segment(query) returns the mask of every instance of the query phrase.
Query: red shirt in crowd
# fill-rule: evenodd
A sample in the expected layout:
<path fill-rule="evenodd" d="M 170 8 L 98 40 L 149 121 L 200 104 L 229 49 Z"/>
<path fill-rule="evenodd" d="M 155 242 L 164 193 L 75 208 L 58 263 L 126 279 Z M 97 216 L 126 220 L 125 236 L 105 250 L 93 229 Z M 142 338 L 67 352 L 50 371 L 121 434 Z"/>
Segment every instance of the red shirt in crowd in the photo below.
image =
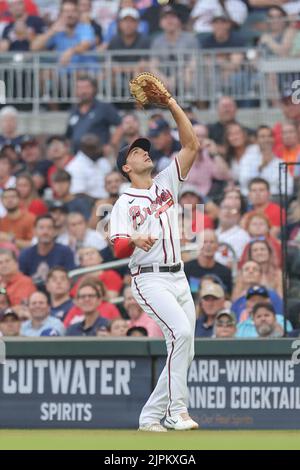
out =
<path fill-rule="evenodd" d="M 275 203 L 271 202 L 269 202 L 269 203 L 263 211 L 264 215 L 268 218 L 269 221 L 271 226 L 277 227 L 281 227 L 281 223 L 280 216 L 281 209 L 279 205 Z M 249 217 L 253 216 L 253 214 L 261 212 L 262 211 L 255 210 L 248 212 L 245 216 L 245 220 Z M 284 208 L 283 210 L 283 223 L 287 222 L 286 221 L 286 214 Z"/>
<path fill-rule="evenodd" d="M 102 271 L 98 276 L 98 279 L 102 281 L 106 289 L 110 291 L 114 291 L 118 293 L 120 293 L 121 289 L 123 285 L 123 280 L 122 278 L 116 271 L 112 270 Z M 81 277 L 75 284 L 72 288 L 70 292 L 71 297 L 76 297 L 77 291 L 81 281 L 83 281 Z"/>
<path fill-rule="evenodd" d="M 99 304 L 97 308 L 99 312 L 99 316 L 105 318 L 110 321 L 116 318 L 120 318 L 120 313 L 117 307 L 109 302 L 104 301 Z M 84 318 L 82 311 L 78 306 L 73 306 L 69 311 L 66 316 L 64 320 L 64 325 L 66 328 L 73 324 L 83 320 Z"/>
<path fill-rule="evenodd" d="M 14 21 L 9 12 L 9 6 L 7 1 L 5 0 L 0 0 L 0 21 L 10 22 Z M 28 15 L 39 16 L 39 11 L 36 5 L 33 0 L 24 0 L 25 8 L 25 10 Z"/>
<path fill-rule="evenodd" d="M 36 216 L 44 215 L 44 214 L 48 213 L 48 208 L 44 201 L 43 200 L 38 198 L 39 199 L 36 199 L 32 200 L 28 206 L 25 206 L 25 204 L 22 204 L 22 200 L 20 203 L 20 207 L 22 210 L 28 209 L 26 210 Z"/>

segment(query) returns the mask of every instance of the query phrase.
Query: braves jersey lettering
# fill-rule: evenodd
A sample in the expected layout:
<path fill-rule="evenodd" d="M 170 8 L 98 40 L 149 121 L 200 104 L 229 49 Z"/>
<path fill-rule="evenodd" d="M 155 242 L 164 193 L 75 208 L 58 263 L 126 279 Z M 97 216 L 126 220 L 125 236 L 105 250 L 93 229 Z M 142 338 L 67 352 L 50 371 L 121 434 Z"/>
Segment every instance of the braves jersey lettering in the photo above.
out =
<path fill-rule="evenodd" d="M 117 238 L 130 238 L 133 232 L 154 236 L 157 240 L 149 252 L 146 252 L 138 248 L 135 248 L 129 264 L 130 269 L 139 265 L 146 265 L 154 263 L 165 264 L 171 264 L 179 262 L 181 258 L 180 249 L 180 242 L 178 222 L 178 210 L 177 205 L 179 188 L 182 180 L 179 165 L 176 158 L 168 167 L 157 175 L 153 180 L 153 184 L 150 189 L 141 189 L 131 188 L 119 198 L 113 209 L 110 221 L 110 238 L 112 242 Z"/>

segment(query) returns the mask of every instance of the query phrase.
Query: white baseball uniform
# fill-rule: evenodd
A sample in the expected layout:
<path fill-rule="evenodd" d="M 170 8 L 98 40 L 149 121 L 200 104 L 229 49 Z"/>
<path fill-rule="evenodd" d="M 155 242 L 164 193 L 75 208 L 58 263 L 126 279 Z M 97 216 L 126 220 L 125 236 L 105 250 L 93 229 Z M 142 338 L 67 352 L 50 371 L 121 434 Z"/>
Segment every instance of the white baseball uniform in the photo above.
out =
<path fill-rule="evenodd" d="M 130 259 L 129 265 L 132 275 L 132 288 L 134 297 L 146 313 L 155 320 L 163 332 L 166 340 L 168 355 L 166 365 L 154 390 L 143 409 L 140 416 L 140 426 L 159 422 L 164 416 L 173 417 L 187 411 L 188 401 L 187 372 L 194 355 L 195 309 L 188 282 L 184 273 L 181 259 L 177 201 L 181 180 L 180 167 L 176 158 L 168 167 L 156 176 L 150 189 L 142 189 L 130 188 L 119 198 L 112 211 L 110 222 L 110 237 L 112 241 L 118 238 L 128 238 L 135 232 L 153 235 L 158 239 L 148 252 L 136 247 Z M 171 266 L 181 263 L 181 269 L 177 272 L 159 272 L 159 266 Z M 153 266 L 153 272 L 140 273 L 140 267 Z"/>

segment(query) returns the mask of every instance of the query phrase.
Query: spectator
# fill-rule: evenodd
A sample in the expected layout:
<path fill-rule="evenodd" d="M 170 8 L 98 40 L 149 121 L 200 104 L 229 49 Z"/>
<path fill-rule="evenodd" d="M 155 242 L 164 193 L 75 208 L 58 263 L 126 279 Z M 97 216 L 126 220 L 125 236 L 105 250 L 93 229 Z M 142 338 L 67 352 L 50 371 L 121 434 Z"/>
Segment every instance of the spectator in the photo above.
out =
<path fill-rule="evenodd" d="M 4 189 L 15 188 L 16 182 L 16 178 L 12 174 L 12 164 L 10 160 L 7 156 L 0 156 L 0 193 L 2 194 Z M 1 200 L 1 215 L 5 215 L 6 211 Z"/>
<path fill-rule="evenodd" d="M 30 296 L 29 301 L 29 308 L 31 319 L 22 323 L 20 333 L 21 336 L 31 337 L 50 336 L 63 336 L 65 331 L 62 323 L 56 318 L 50 316 L 50 308 L 47 296 L 42 292 L 35 292 Z"/>
<path fill-rule="evenodd" d="M 214 225 L 212 219 L 206 214 L 200 211 L 197 205 L 204 204 L 204 200 L 202 195 L 195 186 L 184 182 L 180 191 L 179 196 L 179 202 L 180 206 L 184 209 L 188 209 L 190 208 L 192 212 L 191 217 L 192 217 L 191 224 L 191 236 L 196 234 L 204 229 L 213 229 Z"/>
<path fill-rule="evenodd" d="M 2 313 L 0 313 L 0 334 L 1 332 L 4 337 L 16 337 L 20 336 L 20 321 L 17 313 L 12 309 L 7 309 Z"/>
<path fill-rule="evenodd" d="M 66 332 L 66 336 L 96 336 L 99 330 L 107 332 L 109 325 L 108 320 L 100 316 L 97 308 L 100 302 L 101 296 L 100 290 L 98 289 L 96 284 L 92 281 L 85 281 L 79 288 L 77 293 L 76 300 L 77 305 L 83 313 L 84 317 L 84 320 L 69 326 Z"/>
<path fill-rule="evenodd" d="M 70 292 L 71 284 L 69 279 L 67 270 L 64 268 L 58 266 L 51 269 L 48 274 L 47 278 L 46 287 L 47 292 L 50 297 L 50 315 L 58 319 L 63 322 L 69 311 L 74 305 L 72 300 L 70 296 Z"/>
<path fill-rule="evenodd" d="M 101 270 L 100 266 L 103 262 L 103 259 L 97 248 L 93 247 L 85 247 L 78 250 L 78 256 L 80 264 L 80 267 L 85 268 L 97 266 L 99 267 L 99 271 L 94 271 L 93 276 L 99 280 L 102 281 L 105 287 L 108 298 L 113 298 L 119 295 L 123 285 L 122 279 L 118 272 L 114 270 Z M 76 296 L 78 287 L 83 279 L 84 278 L 80 278 L 73 287 L 71 291 L 71 295 L 75 297 Z M 87 275 L 90 279 L 91 274 Z"/>
<path fill-rule="evenodd" d="M 0 146 L 2 149 L 4 145 L 12 145 L 15 147 L 19 147 L 22 141 L 23 136 L 18 134 L 18 113 L 17 109 L 12 106 L 6 106 L 1 109 L 0 114 Z"/>
<path fill-rule="evenodd" d="M 146 328 L 139 326 L 134 326 L 136 327 L 132 327 L 127 330 L 126 336 L 131 337 L 147 337 L 149 336 Z"/>
<path fill-rule="evenodd" d="M 92 28 L 94 32 L 95 38 L 96 38 L 95 43 L 98 47 L 102 42 L 102 29 L 100 25 L 92 18 L 92 0 L 78 0 L 78 6 L 80 17 L 80 22 L 83 24 L 89 24 Z"/>
<path fill-rule="evenodd" d="M 189 262 L 185 264 L 185 271 L 191 290 L 192 294 L 196 294 L 198 292 L 201 279 L 204 275 L 212 274 L 218 276 L 222 281 L 228 294 L 231 294 L 232 288 L 232 274 L 229 268 L 215 261 L 215 256 L 218 249 L 218 243 L 216 233 L 210 229 L 205 229 L 202 241 L 201 239 L 200 251 L 197 259 Z"/>
<path fill-rule="evenodd" d="M 15 188 L 8 188 L 3 191 L 2 196 L 2 203 L 7 212 L 6 216 L 0 218 L 0 241 L 9 241 L 15 244 L 20 249 L 30 246 L 33 236 L 33 231 L 35 219 L 34 215 L 26 210 L 20 210 L 20 198 L 18 192 Z"/>
<path fill-rule="evenodd" d="M 170 90 L 176 90 L 176 74 L 174 74 L 174 67 L 170 66 L 176 59 L 178 53 L 180 52 L 185 53 L 185 60 L 190 62 L 192 51 L 197 51 L 199 47 L 195 34 L 183 30 L 183 20 L 178 10 L 171 5 L 166 5 L 161 9 L 160 18 L 160 26 L 163 32 L 154 37 L 151 43 L 151 50 L 155 53 L 159 52 L 159 56 L 153 58 L 151 66 L 154 72 L 156 71 Z M 188 63 L 185 67 L 189 68 Z M 186 54 L 188 50 L 190 54 Z"/>
<path fill-rule="evenodd" d="M 223 309 L 217 313 L 214 325 L 214 333 L 213 337 L 222 339 L 227 338 L 234 338 L 236 333 L 236 319 L 234 313 L 229 310 Z"/>
<path fill-rule="evenodd" d="M 0 3 L 0 21 L 10 22 L 13 21 L 13 16 L 12 18 L 11 13 L 9 10 L 9 4 L 8 6 L 9 1 L 5 0 L 1 0 Z M 27 14 L 37 16 L 39 15 L 39 10 L 37 7 L 37 1 L 29 0 L 24 0 L 24 4 L 25 8 Z M 11 0 L 12 3 L 15 0 Z M 44 0 L 39 0 L 42 1 L 46 1 Z"/>
<path fill-rule="evenodd" d="M 214 184 L 216 180 L 221 183 L 228 181 L 231 177 L 228 167 L 223 158 L 219 156 L 216 144 L 212 140 L 208 139 L 208 128 L 202 124 L 195 124 L 193 127 L 200 144 L 200 149 L 197 157 L 190 171 L 186 180 L 189 183 L 197 187 L 201 194 L 205 196 L 209 195 L 213 197 L 215 195 L 215 191 L 219 192 L 219 186 L 214 192 Z M 201 173 L 201 178 L 198 177 Z"/>
<path fill-rule="evenodd" d="M 276 0 L 276 2 L 272 2 L 272 0 L 247 0 L 248 3 L 251 8 L 254 12 L 267 12 L 270 6 L 276 5 L 279 6 L 283 7 L 285 11 L 290 14 L 294 14 L 299 12 L 300 11 L 300 7 L 299 0 Z"/>
<path fill-rule="evenodd" d="M 276 260 L 269 244 L 266 240 L 255 240 L 251 242 L 249 250 L 249 259 L 257 262 L 260 266 L 262 270 L 262 283 L 267 287 L 275 290 L 282 298 L 282 273 L 280 269 L 276 266 Z"/>
<path fill-rule="evenodd" d="M 231 171 L 232 177 L 235 183 L 239 184 L 240 180 L 242 163 L 245 158 L 249 155 L 249 160 L 257 157 L 257 145 L 250 145 L 250 140 L 248 134 L 246 130 L 241 124 L 235 122 L 231 122 L 226 126 L 225 135 L 225 152 L 224 157 Z"/>
<path fill-rule="evenodd" d="M 127 322 L 125 319 L 121 318 L 115 318 L 111 323 L 109 327 L 109 332 L 111 337 L 125 337 L 128 329 Z"/>
<path fill-rule="evenodd" d="M 11 14 L 13 21 L 8 24 L 4 29 L 2 36 L 2 40 L 0 44 L 0 50 L 4 52 L 7 51 L 29 51 L 31 47 L 32 42 L 37 35 L 43 33 L 45 26 L 44 21 L 38 16 L 29 15 L 26 11 L 24 0 L 15 0 L 13 1 L 9 0 L 9 13 Z"/>
<path fill-rule="evenodd" d="M 64 203 L 60 201 L 55 200 L 49 203 L 49 213 L 53 219 L 55 231 L 55 238 L 57 238 L 61 236 L 64 236 L 67 232 L 67 216 L 69 212 L 67 207 Z"/>
<path fill-rule="evenodd" d="M 137 53 L 136 55 L 130 54 L 136 50 L 142 50 L 149 49 L 150 45 L 150 39 L 145 35 L 139 33 L 139 28 L 140 16 L 138 10 L 134 8 L 129 7 L 127 8 L 123 8 L 119 11 L 118 18 L 118 31 L 108 44 L 107 50 L 116 51 L 116 52 L 113 56 L 113 60 L 118 63 L 114 71 L 118 73 L 123 72 L 131 72 L 135 73 L 140 70 L 137 63 L 143 61 L 143 56 Z M 121 55 L 117 56 L 117 51 L 128 51 L 130 55 Z"/>
<path fill-rule="evenodd" d="M 35 0 L 35 2 L 38 7 L 41 16 L 47 25 L 51 25 L 57 18 L 59 14 L 61 0 Z M 27 0 L 25 0 L 25 4 Z"/>
<path fill-rule="evenodd" d="M 257 44 L 263 49 L 265 56 L 272 56 L 283 57 L 288 55 L 290 51 L 293 39 L 297 30 L 289 24 L 287 14 L 281 6 L 275 4 L 267 11 L 267 24 L 270 30 L 266 33 L 261 35 Z"/>
<path fill-rule="evenodd" d="M 132 293 L 131 287 L 126 287 L 124 290 L 124 307 L 127 314 L 130 320 L 128 324 L 129 328 L 136 327 L 141 327 L 145 328 L 147 332 L 149 337 L 162 337 L 163 333 L 154 320 L 147 315 L 141 308 L 135 299 Z"/>
<path fill-rule="evenodd" d="M 284 162 L 288 163 L 295 163 L 300 161 L 300 145 L 298 131 L 297 126 L 293 123 L 286 123 L 282 125 L 282 137 L 283 145 L 281 150 L 278 155 Z M 294 175 L 299 178 L 300 174 L 299 167 L 293 165 L 289 165 L 288 169 L 291 175 Z"/>
<path fill-rule="evenodd" d="M 26 276 L 20 272 L 17 259 L 14 253 L 10 250 L 0 249 L 0 280 L 2 288 L 5 288 L 9 299 L 10 305 L 15 306 L 27 301 L 31 294 L 37 290 L 33 283 L 30 277 Z"/>
<path fill-rule="evenodd" d="M 224 309 L 225 303 L 225 294 L 223 289 L 220 284 L 211 281 L 207 281 L 201 286 L 200 293 L 200 304 L 201 314 L 196 321 L 195 333 L 195 337 L 204 337 L 208 338 L 213 336 L 213 331 L 216 318 L 217 314 L 220 310 Z"/>
<path fill-rule="evenodd" d="M 104 179 L 106 174 L 110 172 L 111 166 L 107 158 L 103 157 L 103 150 L 99 138 L 93 134 L 87 134 L 82 137 L 79 151 L 71 162 L 66 167 L 66 171 L 72 176 L 70 194 L 76 194 L 83 193 L 94 198 L 101 198 L 107 196 L 104 186 Z"/>
<path fill-rule="evenodd" d="M 152 145 L 151 150 L 151 157 L 156 163 L 156 168 L 158 172 L 163 170 L 165 168 L 170 164 L 175 153 L 177 153 L 181 148 L 180 143 L 172 135 L 170 127 L 167 121 L 163 119 L 158 119 L 151 123 L 150 122 L 148 137 L 151 141 Z"/>
<path fill-rule="evenodd" d="M 247 8 L 243 0 L 211 0 L 208 2 L 205 0 L 195 0 L 197 1 L 192 3 L 194 4 L 191 16 L 193 23 L 193 29 L 198 33 L 210 33 L 212 30 L 212 21 L 216 13 L 226 13 L 235 24 L 240 25 L 244 22 L 247 16 Z"/>
<path fill-rule="evenodd" d="M 239 260 L 245 247 L 250 240 L 250 236 L 245 230 L 241 228 L 239 224 L 241 217 L 240 211 L 235 208 L 234 202 L 223 200 L 220 206 L 219 222 L 219 226 L 216 233 L 218 239 L 219 245 L 223 244 L 228 245 L 232 248 L 233 252 L 230 252 L 226 246 L 222 253 L 220 250 L 216 255 L 215 259 L 222 264 L 229 267 L 232 265 L 233 259 Z"/>
<path fill-rule="evenodd" d="M 48 211 L 47 206 L 41 198 L 39 198 L 36 190 L 32 176 L 28 173 L 24 172 L 19 174 L 16 179 L 16 189 L 19 195 L 20 199 L 20 206 L 19 204 L 21 210 L 27 211 L 35 216 L 45 215 Z"/>
<path fill-rule="evenodd" d="M 99 293 L 99 299 L 97 309 L 100 317 L 112 321 L 117 318 L 120 318 L 120 313 L 116 306 L 107 301 L 107 292 L 103 282 L 90 274 L 89 276 L 81 278 L 80 282 L 72 289 L 71 294 L 77 297 L 78 292 L 78 288 L 82 286 L 87 284 L 88 286 L 92 283 Z M 64 321 L 64 325 L 67 327 L 76 323 L 83 320 L 84 316 L 83 311 L 78 304 L 72 307 L 68 313 Z"/>
<path fill-rule="evenodd" d="M 294 97 L 295 90 L 290 87 L 284 89 L 281 94 L 281 107 L 285 120 L 296 125 L 297 129 L 299 129 L 300 123 L 300 104 L 292 98 Z M 274 148 L 273 148 L 275 155 L 280 155 L 283 143 L 282 140 L 282 121 L 277 122 L 273 128 L 274 142 Z"/>
<path fill-rule="evenodd" d="M 270 245 L 276 257 L 276 265 L 281 267 L 282 263 L 282 250 L 280 241 L 276 238 L 272 236 L 270 232 L 271 226 L 268 218 L 264 214 L 253 211 L 247 218 L 245 224 L 245 229 L 249 234 L 252 240 L 257 239 L 266 239 Z M 247 244 L 245 248 L 242 256 L 240 260 L 240 266 L 248 259 L 248 255 L 250 244 Z"/>
<path fill-rule="evenodd" d="M 122 138 L 120 148 L 122 148 L 125 146 L 130 144 L 138 138 L 139 138 L 141 134 L 139 117 L 133 113 L 128 113 L 123 116 L 122 121 L 121 127 L 122 133 L 120 137 Z"/>
<path fill-rule="evenodd" d="M 248 185 L 252 178 L 260 177 L 268 181 L 270 189 L 271 195 L 279 195 L 280 191 L 279 186 L 279 167 L 282 160 L 276 157 L 273 153 L 273 148 L 274 142 L 272 130 L 270 127 L 263 125 L 258 127 L 256 133 L 258 146 L 256 148 L 256 154 L 248 155 L 250 154 L 244 156 L 240 164 L 240 175 L 239 179 L 241 190 L 244 195 L 247 195 L 248 191 Z M 288 194 L 292 194 L 293 190 L 293 181 L 291 176 L 288 172 L 287 179 L 287 188 Z M 282 189 L 284 192 L 284 185 Z"/>
<path fill-rule="evenodd" d="M 241 37 L 237 37 L 232 30 L 233 24 L 231 20 L 226 13 L 220 13 L 216 12 L 213 17 L 212 22 L 212 33 L 202 40 L 202 49 L 210 49 L 233 48 L 240 48 L 245 46 L 245 43 Z"/>
<path fill-rule="evenodd" d="M 104 219 L 108 221 L 109 220 L 110 212 L 112 208 L 119 198 L 119 194 L 120 188 L 123 182 L 122 177 L 120 173 L 116 171 L 112 171 L 105 176 L 105 189 L 108 195 L 108 197 L 96 201 L 89 221 L 89 227 L 93 229 L 97 229 L 98 222 Z"/>
<path fill-rule="evenodd" d="M 21 271 L 26 275 L 31 276 L 35 283 L 45 283 L 50 269 L 56 266 L 60 266 L 64 267 L 69 271 L 75 267 L 73 254 L 69 247 L 67 247 L 55 242 L 55 230 L 54 221 L 51 215 L 45 215 L 37 218 L 35 224 L 35 229 L 37 240 L 37 244 L 22 251 L 19 259 Z"/>
<path fill-rule="evenodd" d="M 11 307 L 11 305 L 7 292 L 6 288 L 2 287 L 0 287 L 0 314 L 3 313 L 4 313 L 4 311 L 10 307 Z"/>
<path fill-rule="evenodd" d="M 250 204 L 253 210 L 244 215 L 241 223 L 242 227 L 245 227 L 248 219 L 252 216 L 253 212 L 257 213 L 261 213 L 265 215 L 268 219 L 270 223 L 271 227 L 270 233 L 275 237 L 279 234 L 281 226 L 280 212 L 282 211 L 283 224 L 285 222 L 286 218 L 284 209 L 281 209 L 279 205 L 271 201 L 270 187 L 268 182 L 262 178 L 258 177 L 251 180 L 249 184 L 249 192 L 248 196 Z"/>
<path fill-rule="evenodd" d="M 96 40 L 93 28 L 90 24 L 80 22 L 78 6 L 70 0 L 66 0 L 61 5 L 60 15 L 57 21 L 43 34 L 38 35 L 32 42 L 32 50 L 37 51 L 48 49 L 54 50 L 60 54 L 60 63 L 62 66 L 75 65 L 84 68 L 84 63 L 92 59 L 82 56 L 82 54 L 95 46 Z"/>
<path fill-rule="evenodd" d="M 99 252 L 107 248 L 107 243 L 103 237 L 98 231 L 88 228 L 87 223 L 83 215 L 79 213 L 74 212 L 67 215 L 67 232 L 57 238 L 57 241 L 63 245 L 70 247 L 74 254 L 75 259 L 75 263 L 78 264 L 77 252 L 80 248 L 89 247 L 96 248 Z"/>
<path fill-rule="evenodd" d="M 70 149 L 66 137 L 59 135 L 52 135 L 47 141 L 47 158 L 53 163 L 50 167 L 47 174 L 47 178 L 48 186 L 52 187 L 52 178 L 55 173 L 59 170 L 64 170 L 73 157 L 70 153 Z"/>
<path fill-rule="evenodd" d="M 82 214 L 87 221 L 90 217 L 93 204 L 93 200 L 88 196 L 84 194 L 80 194 L 76 195 L 70 193 L 71 183 L 71 175 L 67 171 L 63 170 L 57 170 L 52 177 L 52 185 L 54 194 L 56 198 L 52 203 L 61 203 L 65 208 L 67 213 L 74 212 L 78 212 Z"/>
<path fill-rule="evenodd" d="M 250 288 L 257 286 L 262 285 L 262 270 L 260 266 L 257 262 L 251 260 L 246 262 L 245 262 L 238 274 L 236 283 L 232 297 L 233 302 L 232 306 L 232 310 L 235 314 L 238 322 L 240 321 L 240 317 L 242 313 L 246 308 L 246 295 Z M 283 304 L 282 299 L 275 290 L 271 289 L 267 289 L 267 293 L 277 313 L 282 315 L 283 311 Z"/>
<path fill-rule="evenodd" d="M 218 100 L 217 109 L 218 117 L 218 121 L 209 125 L 209 138 L 213 140 L 218 146 L 218 150 L 222 155 L 225 153 L 224 150 L 225 136 L 226 126 L 231 123 L 236 122 L 237 108 L 236 103 L 231 97 L 227 96 L 223 96 Z"/>
<path fill-rule="evenodd" d="M 259 303 L 254 306 L 252 313 L 253 320 L 256 330 L 257 334 L 259 338 L 277 338 L 283 336 L 283 330 L 281 326 L 277 323 L 276 318 L 276 314 L 274 309 L 272 305 L 267 304 L 263 303 Z"/>
<path fill-rule="evenodd" d="M 136 0 L 120 0 L 119 2 L 118 11 L 113 21 L 109 24 L 105 33 L 104 40 L 106 44 L 110 42 L 113 37 L 117 34 L 118 30 L 118 15 L 120 11 L 124 8 L 134 8 L 132 9 L 138 8 L 138 5 L 136 5 Z M 139 22 L 138 28 L 138 32 L 142 34 L 143 35 L 147 35 L 149 31 L 149 25 L 147 21 L 141 19 Z M 150 3 L 152 3 L 152 0 L 150 0 Z"/>
<path fill-rule="evenodd" d="M 23 164 L 22 172 L 26 172 L 30 173 L 34 181 L 35 187 L 39 191 L 41 194 L 47 185 L 47 175 L 48 171 L 52 164 L 49 160 L 41 158 L 41 149 L 37 140 L 34 136 L 28 135 L 23 137 L 21 145 L 21 157 Z"/>
<path fill-rule="evenodd" d="M 79 149 L 82 138 L 88 133 L 96 135 L 101 140 L 102 145 L 107 146 L 110 142 L 114 145 L 118 144 L 122 130 L 121 129 L 121 119 L 114 106 L 108 103 L 104 103 L 96 99 L 97 91 L 97 82 L 91 77 L 87 75 L 79 75 L 76 81 L 75 93 L 78 103 L 72 109 L 69 116 L 66 136 L 71 142 L 73 152 L 76 153 Z M 112 136 L 110 136 L 110 131 L 112 126 L 117 126 Z"/>
<path fill-rule="evenodd" d="M 12 170 L 11 168 L 11 173 L 15 175 L 16 173 L 17 175 L 19 171 L 22 171 L 23 166 L 21 161 L 20 158 L 20 146 L 15 146 L 12 144 L 4 144 L 0 151 L 0 158 L 4 157 L 8 158 L 11 164 Z"/>

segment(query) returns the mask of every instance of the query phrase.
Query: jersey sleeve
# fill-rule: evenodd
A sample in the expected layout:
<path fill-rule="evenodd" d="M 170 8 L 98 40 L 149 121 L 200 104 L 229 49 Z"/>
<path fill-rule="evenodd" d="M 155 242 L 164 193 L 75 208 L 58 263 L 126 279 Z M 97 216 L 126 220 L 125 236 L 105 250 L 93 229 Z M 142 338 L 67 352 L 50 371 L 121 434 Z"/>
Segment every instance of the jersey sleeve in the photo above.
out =
<path fill-rule="evenodd" d="M 177 200 L 181 184 L 187 179 L 182 177 L 181 172 L 180 166 L 177 157 L 175 157 L 171 164 L 157 175 L 155 179 L 158 182 L 170 188 L 174 196 Z"/>
<path fill-rule="evenodd" d="M 120 238 L 129 239 L 133 233 L 133 229 L 130 217 L 129 218 L 128 207 L 125 197 L 124 199 L 121 197 L 114 206 L 111 214 L 110 221 L 109 234 L 109 238 L 113 244 L 115 239 Z"/>

